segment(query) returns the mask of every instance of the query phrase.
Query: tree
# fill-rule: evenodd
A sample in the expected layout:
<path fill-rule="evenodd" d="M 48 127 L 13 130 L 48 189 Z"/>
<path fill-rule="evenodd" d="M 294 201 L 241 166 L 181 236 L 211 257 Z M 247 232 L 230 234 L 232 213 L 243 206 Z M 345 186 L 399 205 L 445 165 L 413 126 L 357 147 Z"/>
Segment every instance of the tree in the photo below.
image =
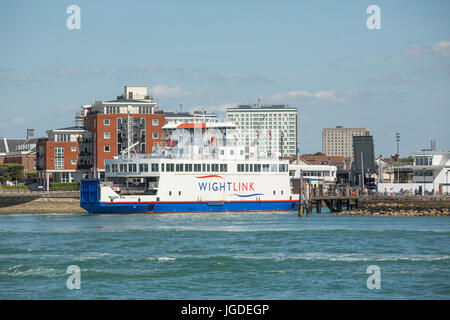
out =
<path fill-rule="evenodd" d="M 0 167 L 0 182 L 4 183 L 7 181 L 12 181 L 23 180 L 24 178 L 24 166 L 19 164 L 1 164 Z"/>

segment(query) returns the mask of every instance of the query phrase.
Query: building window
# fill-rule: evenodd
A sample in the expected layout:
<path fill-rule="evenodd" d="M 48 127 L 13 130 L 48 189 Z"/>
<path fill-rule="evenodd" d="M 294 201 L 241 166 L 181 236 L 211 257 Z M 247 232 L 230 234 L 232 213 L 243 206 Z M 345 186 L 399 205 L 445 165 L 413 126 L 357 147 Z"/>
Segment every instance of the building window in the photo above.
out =
<path fill-rule="evenodd" d="M 159 137 L 159 133 L 157 132 L 153 132 L 152 135 L 153 140 L 154 139 L 158 139 Z"/>
<path fill-rule="evenodd" d="M 105 126 L 109 126 L 110 124 L 110 119 L 104 119 L 104 124 Z"/>
<path fill-rule="evenodd" d="M 110 133 L 108 132 L 104 132 L 104 139 L 110 139 Z"/>
<path fill-rule="evenodd" d="M 55 169 L 64 169 L 64 147 L 55 147 Z"/>
<path fill-rule="evenodd" d="M 110 152 L 110 146 L 104 146 L 104 152 Z"/>
<path fill-rule="evenodd" d="M 74 165 L 76 165 L 76 160 L 71 160 L 71 164 Z"/>
<path fill-rule="evenodd" d="M 153 119 L 152 122 L 153 127 L 154 126 L 158 126 L 159 124 L 159 119 Z"/>
<path fill-rule="evenodd" d="M 74 146 L 72 146 L 71 149 L 72 152 L 76 152 L 77 150 L 78 149 Z"/>

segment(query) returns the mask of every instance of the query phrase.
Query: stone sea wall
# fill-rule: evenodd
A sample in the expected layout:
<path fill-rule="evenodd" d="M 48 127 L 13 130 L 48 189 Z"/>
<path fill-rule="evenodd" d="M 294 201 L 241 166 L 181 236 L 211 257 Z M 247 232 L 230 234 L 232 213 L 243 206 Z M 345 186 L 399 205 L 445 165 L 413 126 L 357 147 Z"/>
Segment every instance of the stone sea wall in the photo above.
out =
<path fill-rule="evenodd" d="M 359 201 L 359 207 L 348 211 L 345 211 L 334 213 L 336 215 L 343 215 L 374 216 L 407 216 L 411 217 L 416 216 L 450 216 L 450 199 L 442 199 L 432 198 L 428 199 L 424 198 L 413 199 L 403 199 L 372 199 Z"/>
<path fill-rule="evenodd" d="M 35 195 L 31 196 L 27 195 L 7 196 L 0 196 L 0 213 L 59 213 L 82 212 L 87 212 L 80 207 L 80 198 L 75 194 L 59 194 L 57 195 L 47 195 L 37 196 Z"/>

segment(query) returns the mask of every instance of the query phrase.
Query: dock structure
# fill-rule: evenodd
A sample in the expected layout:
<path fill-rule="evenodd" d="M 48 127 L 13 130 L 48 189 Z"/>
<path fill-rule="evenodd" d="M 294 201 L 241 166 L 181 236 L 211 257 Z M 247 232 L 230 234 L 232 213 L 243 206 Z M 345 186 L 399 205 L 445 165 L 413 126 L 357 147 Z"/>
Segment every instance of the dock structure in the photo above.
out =
<path fill-rule="evenodd" d="M 298 190 L 299 198 L 299 209 L 298 213 L 299 217 L 303 217 L 305 212 L 307 216 L 312 213 L 313 208 L 315 208 L 317 213 L 321 213 L 323 206 L 327 208 L 333 213 L 358 208 L 359 197 L 362 196 L 362 192 L 361 188 L 347 187 L 334 187 L 324 190 L 323 185 L 313 185 L 304 182 L 302 178 L 293 180 L 294 186 L 294 190 Z"/>

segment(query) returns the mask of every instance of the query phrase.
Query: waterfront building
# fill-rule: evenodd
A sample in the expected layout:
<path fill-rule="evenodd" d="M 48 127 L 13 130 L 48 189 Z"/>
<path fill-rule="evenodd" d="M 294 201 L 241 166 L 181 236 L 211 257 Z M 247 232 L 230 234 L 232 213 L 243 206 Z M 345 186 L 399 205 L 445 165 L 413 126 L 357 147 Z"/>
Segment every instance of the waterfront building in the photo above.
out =
<path fill-rule="evenodd" d="M 166 123 L 164 113 L 156 113 L 157 104 L 147 93 L 147 87 L 139 86 L 125 86 L 124 94 L 111 101 L 98 101 L 91 105 L 82 105 L 82 110 L 77 116 L 78 121 L 84 125 L 86 131 L 80 139 L 82 153 L 85 159 L 80 170 L 87 170 L 88 177 L 104 177 L 105 165 L 105 160 L 123 153 L 130 145 L 135 153 L 151 153 L 154 147 L 164 141 L 162 126 Z"/>
<path fill-rule="evenodd" d="M 336 126 L 336 128 L 323 128 L 322 133 L 322 152 L 328 156 L 334 156 L 353 157 L 353 136 L 369 136 L 370 134 L 369 129 L 365 128 L 345 128 L 341 126 Z"/>
<path fill-rule="evenodd" d="M 411 163 L 402 163 L 401 168 L 392 168 L 393 171 L 401 169 L 401 172 L 412 172 L 412 182 L 408 183 L 378 183 L 378 192 L 399 192 L 402 190 L 413 194 L 415 193 L 422 194 L 425 192 L 439 194 L 450 194 L 450 151 L 423 150 L 413 152 L 413 157 L 414 161 Z"/>
<path fill-rule="evenodd" d="M 36 172 L 36 150 L 35 150 L 37 139 L 34 135 L 34 129 L 27 129 L 27 138 L 0 138 L 0 164 L 4 163 L 7 164 L 20 164 L 24 166 L 24 172 Z"/>
<path fill-rule="evenodd" d="M 85 127 L 73 126 L 75 127 L 69 127 L 57 129 L 47 130 L 47 138 L 38 138 L 36 145 L 36 162 L 37 176 L 39 185 L 44 186 L 48 191 L 50 186 L 50 179 L 54 182 L 70 182 L 79 181 L 79 177 L 76 176 L 79 154 L 78 140 L 82 137 L 85 132 Z"/>
<path fill-rule="evenodd" d="M 147 88 L 142 86 L 125 86 L 123 95 L 119 96 L 115 100 L 105 101 L 96 101 L 95 103 L 81 106 L 81 111 L 76 114 L 76 126 L 58 129 L 48 130 L 47 137 L 39 140 L 37 146 L 37 158 L 38 176 L 40 184 L 49 187 L 50 180 L 56 182 L 78 182 L 84 178 L 103 178 L 105 170 L 105 160 L 110 159 L 130 149 L 134 153 L 152 153 L 154 146 L 164 143 L 163 128 L 165 121 L 164 113 L 156 113 L 157 104 L 147 93 Z"/>
<path fill-rule="evenodd" d="M 354 184 L 365 185 L 366 177 L 368 175 L 376 173 L 375 167 L 374 146 L 373 137 L 367 135 L 365 136 L 352 136 L 353 144 L 353 149 L 354 159 L 352 168 L 354 175 Z"/>
<path fill-rule="evenodd" d="M 412 167 L 413 173 L 413 183 L 432 184 L 432 189 L 436 192 L 449 194 L 447 193 L 450 192 L 449 186 L 450 159 L 450 151 L 421 150 L 413 152 L 414 163 Z"/>
<path fill-rule="evenodd" d="M 350 182 L 351 168 L 351 164 L 352 160 L 350 157 L 334 156 L 320 156 L 308 155 L 306 156 L 300 156 L 300 160 L 309 165 L 322 165 L 332 166 L 336 167 L 336 182 L 340 183 Z"/>
<path fill-rule="evenodd" d="M 246 147 L 256 146 L 268 153 L 280 152 L 282 157 L 296 156 L 298 141 L 297 131 L 298 121 L 298 112 L 296 108 L 285 105 L 240 105 L 236 107 L 227 108 L 227 121 L 236 124 L 240 142 Z"/>

